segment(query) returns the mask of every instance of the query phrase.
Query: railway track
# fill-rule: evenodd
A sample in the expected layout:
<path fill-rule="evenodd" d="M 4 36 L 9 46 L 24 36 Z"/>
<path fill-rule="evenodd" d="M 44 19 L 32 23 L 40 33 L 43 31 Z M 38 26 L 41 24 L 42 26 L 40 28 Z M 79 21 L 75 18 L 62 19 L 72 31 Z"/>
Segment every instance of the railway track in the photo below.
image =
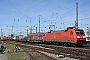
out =
<path fill-rule="evenodd" d="M 51 48 L 56 50 L 58 52 L 63 52 L 60 54 L 62 54 L 68 57 L 82 60 L 89 60 L 90 58 L 90 48 L 86 49 L 87 48 L 82 48 L 70 47 L 59 46 L 55 46 L 49 45 L 50 46 L 46 45 L 43 45 L 43 47 Z M 40 45 L 39 44 L 39 46 L 40 46 Z M 42 46 L 42 45 L 41 44 L 41 46 Z M 58 54 L 58 53 L 57 52 L 57 54 Z"/>
<path fill-rule="evenodd" d="M 76 48 L 70 47 L 56 46 L 52 45 L 40 44 L 31 44 L 33 43 L 26 44 L 22 43 L 24 44 L 19 44 L 19 46 L 23 46 L 25 48 L 26 47 L 35 51 L 42 51 L 47 52 L 52 54 L 61 55 L 65 55 L 63 56 L 67 57 L 75 59 L 84 60 L 89 60 L 90 58 L 90 49 Z"/>
<path fill-rule="evenodd" d="M 56 60 L 56 59 L 45 54 L 40 52 L 41 51 L 34 48 L 29 45 L 30 46 L 26 45 L 20 44 L 22 45 L 18 44 L 16 44 L 24 50 L 21 52 L 28 52 L 26 53 L 30 56 L 30 60 Z"/>

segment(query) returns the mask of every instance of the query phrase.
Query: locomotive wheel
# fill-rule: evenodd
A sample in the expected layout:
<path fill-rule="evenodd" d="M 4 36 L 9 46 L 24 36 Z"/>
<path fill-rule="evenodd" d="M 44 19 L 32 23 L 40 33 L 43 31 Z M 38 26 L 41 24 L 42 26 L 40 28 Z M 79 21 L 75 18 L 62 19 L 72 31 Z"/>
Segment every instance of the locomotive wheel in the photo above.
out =
<path fill-rule="evenodd" d="M 70 45 L 71 47 L 75 47 L 76 45 L 71 43 Z"/>
<path fill-rule="evenodd" d="M 67 43 L 63 43 L 65 44 L 63 45 L 67 47 L 69 45 Z"/>
<path fill-rule="evenodd" d="M 83 43 L 77 43 L 77 45 L 75 46 L 79 47 L 83 47 Z"/>

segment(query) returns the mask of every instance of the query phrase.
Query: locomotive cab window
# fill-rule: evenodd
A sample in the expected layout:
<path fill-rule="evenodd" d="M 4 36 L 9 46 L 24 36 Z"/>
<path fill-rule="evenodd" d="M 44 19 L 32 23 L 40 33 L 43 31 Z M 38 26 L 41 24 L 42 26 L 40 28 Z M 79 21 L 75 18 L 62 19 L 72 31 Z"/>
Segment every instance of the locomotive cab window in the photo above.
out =
<path fill-rule="evenodd" d="M 82 30 L 76 30 L 76 34 L 84 34 L 84 31 Z"/>

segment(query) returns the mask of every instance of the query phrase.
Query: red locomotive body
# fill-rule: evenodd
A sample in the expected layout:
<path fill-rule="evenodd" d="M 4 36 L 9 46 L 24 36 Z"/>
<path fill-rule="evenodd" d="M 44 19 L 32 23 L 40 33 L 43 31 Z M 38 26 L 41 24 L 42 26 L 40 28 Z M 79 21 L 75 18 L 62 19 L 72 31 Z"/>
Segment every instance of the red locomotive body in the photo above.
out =
<path fill-rule="evenodd" d="M 61 31 L 52 31 L 48 33 L 45 33 L 44 37 L 43 35 L 43 39 L 44 41 L 55 42 L 60 42 L 68 44 L 73 44 L 71 43 L 78 45 L 76 44 L 80 44 L 85 43 L 86 39 L 84 32 L 82 29 L 67 29 L 69 30 Z"/>
<path fill-rule="evenodd" d="M 86 38 L 83 30 L 81 29 L 68 28 L 67 30 L 56 31 L 52 31 L 52 29 L 50 32 L 42 33 L 38 33 L 34 34 L 36 33 L 32 34 L 29 34 L 28 36 L 29 40 L 36 40 L 44 42 L 56 43 L 56 42 L 61 44 L 62 43 L 66 45 L 72 45 L 70 44 L 80 45 L 84 44 L 86 42 Z"/>

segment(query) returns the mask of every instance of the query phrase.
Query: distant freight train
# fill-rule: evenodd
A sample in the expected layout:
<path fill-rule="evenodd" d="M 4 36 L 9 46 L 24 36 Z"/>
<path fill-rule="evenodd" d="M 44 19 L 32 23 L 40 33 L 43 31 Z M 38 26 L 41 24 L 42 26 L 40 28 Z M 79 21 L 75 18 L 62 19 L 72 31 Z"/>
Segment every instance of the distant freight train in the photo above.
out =
<path fill-rule="evenodd" d="M 86 39 L 84 31 L 81 29 L 76 29 L 72 27 L 68 27 L 67 30 L 56 31 L 50 30 L 50 32 L 37 33 L 33 33 L 28 35 L 28 41 L 31 42 L 42 42 L 53 43 L 57 43 L 65 45 L 76 45 L 81 46 L 86 43 Z"/>

